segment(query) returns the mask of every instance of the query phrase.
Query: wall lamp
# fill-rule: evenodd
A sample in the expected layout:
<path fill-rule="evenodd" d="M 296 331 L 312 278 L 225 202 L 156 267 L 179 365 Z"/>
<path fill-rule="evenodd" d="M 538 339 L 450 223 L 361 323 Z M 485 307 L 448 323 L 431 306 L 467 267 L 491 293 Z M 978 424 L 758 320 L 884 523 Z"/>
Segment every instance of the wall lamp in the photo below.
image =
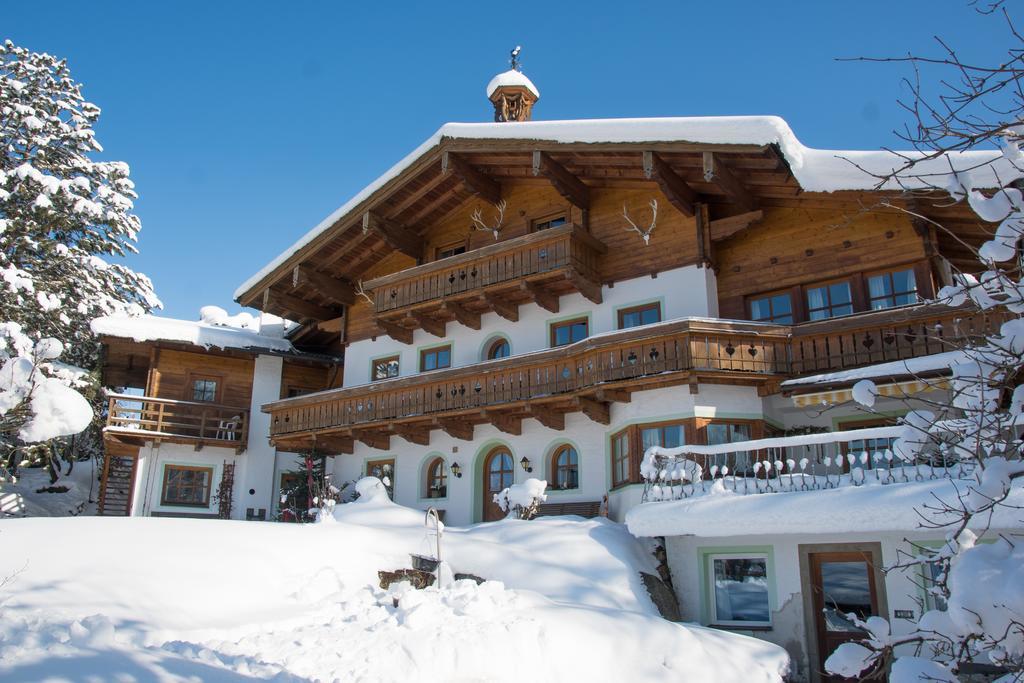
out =
<path fill-rule="evenodd" d="M 531 465 L 531 461 L 525 456 L 521 459 L 520 464 L 525 471 L 532 474 L 533 469 Z"/>
<path fill-rule="evenodd" d="M 457 478 L 462 478 L 462 473 L 461 466 L 455 461 L 450 467 L 452 474 Z"/>

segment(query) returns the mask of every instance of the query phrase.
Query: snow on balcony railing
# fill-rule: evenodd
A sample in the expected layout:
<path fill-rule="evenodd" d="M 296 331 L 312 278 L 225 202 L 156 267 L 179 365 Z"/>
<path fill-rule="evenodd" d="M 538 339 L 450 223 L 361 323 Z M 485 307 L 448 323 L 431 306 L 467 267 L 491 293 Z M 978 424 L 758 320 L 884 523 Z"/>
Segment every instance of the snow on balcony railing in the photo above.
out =
<path fill-rule="evenodd" d="M 651 447 L 645 452 L 640 468 L 645 484 L 643 501 L 673 500 L 706 493 L 716 486 L 742 494 L 817 490 L 874 483 L 885 484 L 964 476 L 968 467 L 939 447 L 908 449 L 917 454 L 908 461 L 894 453 L 893 445 L 899 439 L 913 438 L 913 428 L 894 426 L 763 439 L 709 446 L 691 445 L 674 448 Z"/>

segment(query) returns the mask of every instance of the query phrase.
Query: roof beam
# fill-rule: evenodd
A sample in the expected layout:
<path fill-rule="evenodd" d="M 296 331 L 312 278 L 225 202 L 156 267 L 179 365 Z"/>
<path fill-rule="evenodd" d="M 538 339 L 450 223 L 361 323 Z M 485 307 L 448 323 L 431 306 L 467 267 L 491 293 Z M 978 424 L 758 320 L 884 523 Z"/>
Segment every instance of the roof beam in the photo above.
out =
<path fill-rule="evenodd" d="M 454 418 L 444 419 L 434 418 L 432 424 L 440 428 L 451 437 L 466 441 L 472 441 L 474 437 L 474 425 L 464 420 Z"/>
<path fill-rule="evenodd" d="M 455 174 L 471 192 L 495 204 L 501 202 L 501 186 L 497 181 L 478 170 L 456 154 L 446 151 L 442 155 L 442 174 Z"/>
<path fill-rule="evenodd" d="M 413 192 L 405 199 L 394 207 L 390 213 L 393 216 L 399 216 L 440 185 L 448 178 L 443 172 L 436 175 L 426 182 L 418 189 Z"/>
<path fill-rule="evenodd" d="M 429 429 L 419 428 L 407 425 L 390 425 L 391 431 L 398 436 L 413 444 L 425 446 L 429 445 L 430 435 Z"/>
<path fill-rule="evenodd" d="M 560 307 L 560 297 L 546 290 L 534 282 L 526 281 L 521 281 L 520 286 L 521 290 L 528 293 L 538 306 L 550 312 L 555 314 L 559 313 Z"/>
<path fill-rule="evenodd" d="M 712 241 L 719 241 L 727 239 L 747 229 L 754 223 L 763 219 L 763 211 L 757 210 L 710 221 L 710 236 Z"/>
<path fill-rule="evenodd" d="M 446 338 L 446 325 L 445 321 L 434 318 L 422 313 L 417 313 L 413 312 L 408 315 L 424 330 L 434 336 L 441 338 Z"/>
<path fill-rule="evenodd" d="M 549 406 L 528 406 L 529 416 L 533 418 L 544 426 L 557 431 L 563 431 L 565 428 L 565 414 L 553 409 Z"/>
<path fill-rule="evenodd" d="M 608 403 L 603 402 L 583 397 L 577 397 L 573 399 L 574 405 L 593 421 L 605 425 L 610 425 L 610 408 Z"/>
<path fill-rule="evenodd" d="M 508 301 L 500 298 L 493 294 L 485 293 L 482 296 L 486 303 L 490 305 L 496 314 L 512 322 L 517 322 L 519 319 L 519 308 L 517 304 Z"/>
<path fill-rule="evenodd" d="M 377 319 L 375 324 L 389 336 L 396 340 L 409 345 L 413 344 L 413 330 L 407 328 L 401 325 L 395 323 Z"/>
<path fill-rule="evenodd" d="M 302 319 L 311 319 L 320 322 L 338 317 L 338 311 L 312 303 L 298 297 L 268 289 L 264 290 L 262 309 L 266 310 L 272 306 L 282 310 L 289 314 L 295 314 Z"/>
<path fill-rule="evenodd" d="M 485 419 L 500 431 L 512 435 L 518 436 L 522 434 L 522 417 L 515 415 L 504 415 L 495 413 L 491 411 L 481 411 L 481 417 Z"/>
<path fill-rule="evenodd" d="M 547 178 L 559 193 L 574 205 L 583 210 L 588 210 L 590 206 L 590 190 L 585 184 L 563 166 L 550 157 L 547 153 L 534 149 L 532 160 L 532 171 L 534 176 L 543 176 Z"/>
<path fill-rule="evenodd" d="M 657 154 L 651 151 L 644 151 L 642 154 L 645 177 L 655 181 L 664 195 L 679 212 L 688 217 L 693 217 L 695 213 L 694 205 L 699 199 L 697 193 Z"/>
<path fill-rule="evenodd" d="M 386 219 L 371 211 L 367 211 L 363 216 L 363 233 L 375 232 L 392 248 L 409 256 L 418 261 L 423 256 L 423 239 L 413 231 L 392 221 Z"/>
<path fill-rule="evenodd" d="M 308 285 L 315 289 L 318 293 L 339 303 L 349 305 L 355 303 L 355 290 L 351 283 L 342 279 L 338 279 L 317 271 L 306 265 L 298 265 L 293 268 L 292 288 L 296 289 L 304 285 Z"/>
<path fill-rule="evenodd" d="M 747 211 L 755 211 L 758 207 L 758 201 L 751 193 L 736 177 L 730 169 L 721 162 L 721 157 L 713 152 L 705 151 L 703 155 L 703 176 L 705 181 L 716 185 L 737 204 Z"/>
<path fill-rule="evenodd" d="M 463 306 L 454 302 L 447 301 L 442 304 L 440 311 L 452 315 L 457 322 L 473 330 L 481 330 L 481 318 L 480 313 L 468 310 Z"/>
<path fill-rule="evenodd" d="M 379 450 L 390 450 L 391 439 L 389 434 L 377 432 L 359 431 L 353 433 L 354 438 L 371 448 Z"/>

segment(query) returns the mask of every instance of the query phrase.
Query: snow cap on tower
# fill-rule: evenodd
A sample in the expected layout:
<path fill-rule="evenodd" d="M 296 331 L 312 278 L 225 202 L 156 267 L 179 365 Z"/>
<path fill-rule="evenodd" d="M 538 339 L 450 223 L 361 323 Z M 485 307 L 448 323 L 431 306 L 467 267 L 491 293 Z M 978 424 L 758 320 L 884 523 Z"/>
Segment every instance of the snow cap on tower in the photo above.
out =
<path fill-rule="evenodd" d="M 518 57 L 522 46 L 516 46 L 511 52 L 511 68 L 507 71 L 498 74 L 487 84 L 487 95 L 494 106 L 496 122 L 513 122 L 530 120 L 533 106 L 540 97 L 539 92 L 532 82 L 521 72 Z"/>

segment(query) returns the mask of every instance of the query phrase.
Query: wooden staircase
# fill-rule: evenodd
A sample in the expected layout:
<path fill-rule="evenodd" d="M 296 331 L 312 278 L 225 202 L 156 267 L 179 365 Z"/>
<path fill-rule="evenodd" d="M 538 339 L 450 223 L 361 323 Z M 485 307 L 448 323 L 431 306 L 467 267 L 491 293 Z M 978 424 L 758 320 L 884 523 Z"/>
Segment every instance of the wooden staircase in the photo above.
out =
<path fill-rule="evenodd" d="M 130 514 L 135 475 L 139 458 L 134 454 L 113 453 L 108 448 L 105 459 L 98 506 L 98 514 L 104 516 L 126 516 Z"/>

